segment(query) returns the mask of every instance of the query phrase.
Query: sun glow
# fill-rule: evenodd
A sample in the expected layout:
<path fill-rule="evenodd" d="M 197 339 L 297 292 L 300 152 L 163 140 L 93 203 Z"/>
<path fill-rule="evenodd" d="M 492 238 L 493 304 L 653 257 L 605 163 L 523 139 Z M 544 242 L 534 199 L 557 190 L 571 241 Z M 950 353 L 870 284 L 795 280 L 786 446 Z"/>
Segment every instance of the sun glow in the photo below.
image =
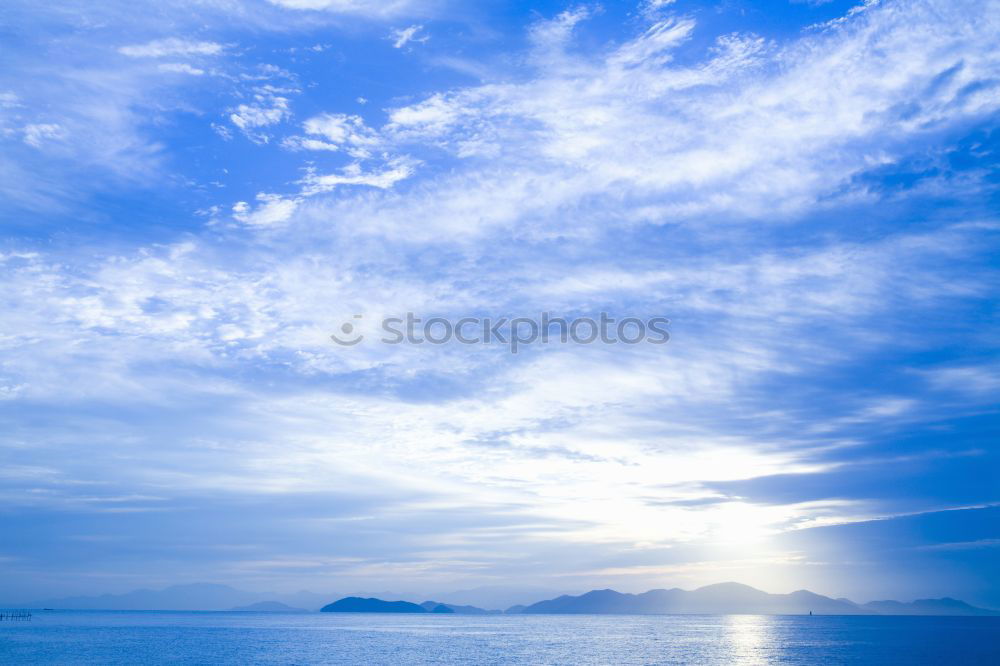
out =
<path fill-rule="evenodd" d="M 755 505 L 742 502 L 728 502 L 712 508 L 707 517 L 707 530 L 711 539 L 721 544 L 746 546 L 758 543 L 778 531 L 777 525 L 789 519 L 789 508 L 783 506 L 775 507 Z"/>

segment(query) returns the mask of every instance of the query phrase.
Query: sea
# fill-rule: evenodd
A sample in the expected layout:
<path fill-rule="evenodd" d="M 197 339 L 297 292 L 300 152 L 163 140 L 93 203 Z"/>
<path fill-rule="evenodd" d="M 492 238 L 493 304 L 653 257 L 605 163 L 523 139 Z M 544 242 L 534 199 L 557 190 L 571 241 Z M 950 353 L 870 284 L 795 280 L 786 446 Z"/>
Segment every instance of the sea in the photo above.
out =
<path fill-rule="evenodd" d="M 34 611 L 30 621 L 0 621 L 0 664 L 172 664 L 224 665 L 233 664 L 567 664 L 680 664 L 689 665 L 774 664 L 869 664 L 1000 665 L 1000 617 L 782 616 L 724 615 L 499 615 L 495 616 L 221 612 L 56 611 Z"/>

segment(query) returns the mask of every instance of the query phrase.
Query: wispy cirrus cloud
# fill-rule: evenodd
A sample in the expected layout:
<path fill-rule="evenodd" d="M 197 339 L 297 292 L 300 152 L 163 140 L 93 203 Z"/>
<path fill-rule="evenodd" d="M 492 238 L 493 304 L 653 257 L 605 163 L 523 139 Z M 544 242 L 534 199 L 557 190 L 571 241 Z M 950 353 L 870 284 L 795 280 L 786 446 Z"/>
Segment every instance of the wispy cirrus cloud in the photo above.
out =
<path fill-rule="evenodd" d="M 144 44 L 138 44 L 119 47 L 118 52 L 126 56 L 134 58 L 156 58 L 182 56 L 209 56 L 222 54 L 224 48 L 221 44 L 209 41 L 196 41 L 174 37 L 154 40 Z"/>
<path fill-rule="evenodd" d="M 73 488 L 93 483 L 138 512 L 160 497 L 147 520 L 172 534 L 190 504 L 271 506 L 257 517 L 289 537 L 244 557 L 203 554 L 189 568 L 260 573 L 263 563 L 353 557 L 318 570 L 405 583 L 418 571 L 444 580 L 567 575 L 587 584 L 605 575 L 629 585 L 657 584 L 662 571 L 707 583 L 721 570 L 767 581 L 778 569 L 801 583 L 817 569 L 779 538 L 796 531 L 807 548 L 825 552 L 820 535 L 848 525 L 988 501 L 983 471 L 995 469 L 995 455 L 978 431 L 993 386 L 992 343 L 972 324 L 993 302 L 997 221 L 991 205 L 997 27 L 993 3 L 923 1 L 872 6 L 822 30 L 771 39 L 748 32 L 707 38 L 679 4 L 645 3 L 647 23 L 622 27 L 613 41 L 576 48 L 596 13 L 580 8 L 517 27 L 526 44 L 516 75 L 392 95 L 362 108 L 348 84 L 324 98 L 320 64 L 241 62 L 224 71 L 233 86 L 192 113 L 209 142 L 211 117 L 252 139 L 213 144 L 246 179 L 205 195 L 207 225 L 101 252 L 71 248 L 4 254 L 5 329 L 0 392 L 58 427 L 10 417 L 5 454 L 25 472 L 12 495 L 53 516 L 69 507 L 94 516 L 110 502 L 82 500 Z M 346 321 L 375 338 L 380 317 L 408 312 L 455 318 L 470 314 L 594 313 L 668 315 L 673 339 L 664 348 L 598 346 L 536 347 L 515 357 L 498 347 L 446 345 L 334 347 L 328 334 Z M 352 13 L 359 3 L 287 1 L 284 9 Z M 390 57 L 412 61 L 395 52 L 382 24 L 373 34 Z M 93 523 L 114 534 L 128 530 L 102 514 Z M 61 455 L 98 440 L 85 458 Z M 279 579 L 307 585 L 301 575 L 282 571 Z M 152 145 L 156 132 L 129 126 Z M 956 543 L 994 537 L 948 535 Z"/>
<path fill-rule="evenodd" d="M 393 41 L 393 47 L 397 49 L 402 48 L 411 43 L 422 43 L 429 40 L 429 35 L 423 34 L 423 25 L 413 25 L 406 28 L 393 30 L 389 38 Z"/>
<path fill-rule="evenodd" d="M 383 2 L 372 2 L 368 0 L 266 0 L 272 4 L 288 9 L 304 11 L 317 11 L 367 16 L 377 18 L 386 18 L 402 14 L 422 13 L 435 4 L 426 0 L 387 0 Z"/>

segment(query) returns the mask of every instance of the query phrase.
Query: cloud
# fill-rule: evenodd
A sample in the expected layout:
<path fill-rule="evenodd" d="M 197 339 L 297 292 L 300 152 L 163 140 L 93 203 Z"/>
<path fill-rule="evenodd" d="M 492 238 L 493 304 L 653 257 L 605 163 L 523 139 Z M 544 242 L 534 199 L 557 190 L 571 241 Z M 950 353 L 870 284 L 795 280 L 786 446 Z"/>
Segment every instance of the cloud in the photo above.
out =
<path fill-rule="evenodd" d="M 41 123 L 26 125 L 23 130 L 25 143 L 34 147 L 41 147 L 44 142 L 56 140 L 57 141 L 66 138 L 66 133 L 65 128 L 56 123 Z"/>
<path fill-rule="evenodd" d="M 17 100 L 0 122 L 9 132 L 0 137 L 7 140 L 0 162 L 0 169 L 5 175 L 0 185 L 8 214 L 45 216 L 35 221 L 46 225 L 58 214 L 67 214 L 76 203 L 93 193 L 115 191 L 172 178 L 163 171 L 163 143 L 155 125 L 178 111 L 202 113 L 201 103 L 181 87 L 193 83 L 190 76 L 163 76 L 164 72 L 190 74 L 209 70 L 192 59 L 216 58 L 225 48 L 216 42 L 171 37 L 144 43 L 130 43 L 135 35 L 163 33 L 156 20 L 169 20 L 179 31 L 196 30 L 210 22 L 214 11 L 203 4 L 199 19 L 175 7 L 155 20 L 150 15 L 128 11 L 117 0 L 101 6 L 60 2 L 43 6 L 17 1 L 8 9 L 23 28 L 15 41 L 20 45 L 46 43 L 55 33 L 64 34 L 53 57 L 41 58 L 27 49 L 8 61 L 0 80 Z M 21 132 L 27 125 L 60 127 L 58 140 L 37 127 Z M 106 26 L 106 34 L 98 40 L 90 29 L 78 29 L 80 25 Z M 222 71 L 221 63 L 212 73 Z"/>
<path fill-rule="evenodd" d="M 246 137 L 257 143 L 268 143 L 271 135 L 256 130 L 279 124 L 290 118 L 292 114 L 289 95 L 298 92 L 294 89 L 277 87 L 270 85 L 253 87 L 252 97 L 254 102 L 240 104 L 229 111 L 228 117 L 231 123 L 241 130 Z"/>
<path fill-rule="evenodd" d="M 932 386 L 939 389 L 955 391 L 962 393 L 983 395 L 994 394 L 1000 389 L 1000 368 L 995 364 L 986 363 L 981 365 L 946 367 L 929 369 L 921 373 Z"/>
<path fill-rule="evenodd" d="M 7 91 L 0 93 L 0 108 L 6 108 L 4 109 L 15 108 L 21 105 L 19 101 L 19 96 L 15 93 Z"/>
<path fill-rule="evenodd" d="M 407 131 L 416 130 L 426 133 L 449 129 L 459 118 L 463 110 L 461 106 L 452 103 L 443 95 L 437 94 L 417 104 L 393 109 L 390 113 L 390 129 Z"/>
<path fill-rule="evenodd" d="M 237 202 L 233 207 L 234 218 L 246 224 L 253 226 L 271 226 L 288 220 L 296 210 L 299 202 L 293 199 L 285 199 L 277 195 L 263 193 L 259 193 L 256 198 L 260 203 L 255 211 L 251 211 L 249 205 L 245 202 Z"/>
<path fill-rule="evenodd" d="M 186 74 L 196 76 L 200 76 L 205 74 L 205 70 L 193 67 L 185 63 L 163 63 L 158 65 L 158 69 L 165 72 Z"/>
<path fill-rule="evenodd" d="M 646 0 L 641 4 L 643 11 L 653 11 L 660 10 L 674 4 L 677 0 Z"/>
<path fill-rule="evenodd" d="M 824 30 L 834 28 L 847 22 L 852 18 L 877 6 L 883 1 L 881 0 L 862 0 L 860 4 L 850 8 L 846 14 L 822 23 L 808 27 L 814 30 Z M 823 4 L 823 2 L 813 3 L 816 4 Z"/>
<path fill-rule="evenodd" d="M 413 175 L 415 165 L 414 161 L 406 158 L 396 158 L 388 161 L 385 168 L 375 171 L 365 172 L 359 163 L 353 163 L 341 169 L 339 173 L 327 174 L 318 174 L 311 170 L 301 182 L 303 186 L 302 193 L 308 196 L 330 191 L 340 185 L 365 185 L 381 189 L 388 189 L 396 183 Z"/>
<path fill-rule="evenodd" d="M 282 146 L 291 150 L 310 150 L 335 152 L 340 150 L 340 146 L 334 143 L 331 143 L 321 140 L 295 136 L 285 138 L 282 142 Z"/>
<path fill-rule="evenodd" d="M 945 30 L 931 29 L 933 11 L 922 4 L 907 12 L 893 8 L 857 16 L 851 28 L 806 37 L 780 49 L 755 35 L 726 35 L 719 37 L 703 62 L 669 66 L 670 53 L 695 29 L 690 21 L 664 21 L 632 40 L 601 54 L 572 54 L 563 47 L 574 26 L 588 17 L 584 10 L 566 13 L 533 28 L 539 76 L 522 83 L 491 83 L 433 95 L 415 103 L 390 109 L 388 124 L 380 131 L 389 146 L 433 145 L 455 157 L 489 159 L 488 166 L 475 163 L 456 176 L 445 175 L 436 188 L 463 190 L 471 201 L 473 181 L 484 183 L 477 195 L 484 213 L 464 229 L 472 233 L 479 225 L 510 223 L 517 217 L 502 218 L 506 205 L 497 199 L 530 184 L 541 191 L 535 203 L 542 208 L 571 205 L 586 193 L 610 193 L 636 202 L 623 224 L 647 222 L 673 223 L 709 215 L 785 219 L 823 201 L 870 198 L 857 175 L 894 162 L 912 150 L 913 141 L 931 140 L 940 122 L 977 121 L 997 105 L 989 95 L 973 97 L 961 91 L 988 79 L 997 62 L 987 44 L 990 30 L 968 32 L 966 20 L 952 13 Z M 934 78 L 953 67 L 963 52 L 960 74 L 934 87 Z M 501 186 L 489 172 L 502 164 L 509 174 Z M 429 219 L 427 232 L 439 225 L 451 234 L 451 226 Z M 912 108 L 908 117 L 894 116 L 891 109 Z M 874 47 L 880 55 L 874 59 L 862 57 Z"/>
<path fill-rule="evenodd" d="M 664 19 L 591 49 L 576 46 L 590 12 L 576 9 L 533 24 L 515 76 L 493 76 L 367 107 L 365 117 L 343 112 L 332 99 L 354 99 L 353 89 L 319 94 L 295 61 L 226 70 L 227 96 L 187 97 L 208 140 L 209 108 L 260 144 L 213 142 L 226 159 L 211 168 L 253 165 L 230 182 L 225 206 L 211 188 L 183 189 L 211 219 L 208 226 L 131 235 L 113 230 L 93 241 L 4 253 L 1 413 L 6 416 L 3 450 L 20 474 L 7 504 L 51 518 L 72 511 L 109 536 L 186 536 L 199 556 L 161 552 L 163 566 L 297 581 L 279 563 L 318 562 L 316 570 L 364 579 L 441 580 L 569 575 L 580 582 L 609 575 L 638 586 L 663 575 L 713 578 L 724 572 L 801 572 L 811 567 L 774 536 L 891 516 L 983 497 L 996 464 L 980 420 L 994 392 L 996 368 L 974 357 L 990 347 L 971 323 L 992 305 L 997 237 L 988 178 L 996 63 L 991 5 L 927 1 L 873 8 L 825 30 L 778 42 L 751 34 L 703 35 L 691 19 Z M 533 315 L 540 313 L 666 315 L 672 320 L 670 345 L 662 346 L 536 346 L 515 357 L 496 345 L 373 345 L 381 316 Z M 119 138 L 124 157 L 155 145 L 167 114 L 132 71 L 89 79 L 87 112 L 75 99 L 34 123 L 39 147 L 27 146 L 26 119 L 12 118 L 12 145 L 27 154 L 84 148 L 104 131 Z M 355 320 L 367 343 L 348 350 L 331 345 L 329 333 Z M 353 3 L 284 2 L 290 8 L 351 12 Z M 108 505 L 143 513 L 141 523 L 107 512 Z M 292 100 L 311 115 L 291 128 Z M 59 141 L 39 128 L 56 122 L 67 134 Z M 191 535 L 191 515 L 210 538 Z M 955 544 L 993 537 L 956 534 Z M 138 577 L 147 565 L 128 559 Z"/>
<path fill-rule="evenodd" d="M 252 104 L 239 104 L 229 116 L 232 123 L 243 130 L 269 126 L 281 122 L 290 116 L 289 101 L 286 97 L 271 95 L 258 94 L 254 96 L 256 103 Z"/>
<path fill-rule="evenodd" d="M 118 52 L 129 57 L 138 58 L 159 58 L 169 56 L 200 56 L 217 55 L 223 52 L 224 47 L 216 42 L 200 41 L 195 41 L 178 38 L 165 38 L 152 41 L 145 44 L 119 47 Z"/>
<path fill-rule="evenodd" d="M 670 19 L 656 23 L 645 32 L 640 38 L 630 41 L 619 49 L 608 58 L 608 63 L 614 66 L 628 67 L 643 64 L 662 65 L 669 61 L 671 56 L 666 52 L 676 47 L 690 37 L 695 25 L 692 20 L 680 21 Z"/>
<path fill-rule="evenodd" d="M 365 128 L 363 120 L 359 117 L 342 114 L 325 114 L 308 119 L 303 126 L 307 133 L 322 136 L 335 143 L 341 143 L 348 141 L 355 143 L 371 143 L 370 131 Z"/>
<path fill-rule="evenodd" d="M 429 35 L 418 35 L 423 29 L 423 25 L 412 25 L 404 29 L 394 29 L 389 37 L 393 42 L 393 47 L 397 49 L 403 48 L 407 43 L 424 43 L 429 39 Z"/>
<path fill-rule="evenodd" d="M 419 12 L 423 10 L 428 3 L 416 0 L 387 0 L 373 3 L 369 0 L 268 0 L 272 4 L 289 9 L 298 10 L 324 11 L 334 13 L 352 14 L 375 18 L 379 18 Z"/>
<path fill-rule="evenodd" d="M 297 137 L 291 137 L 285 141 L 287 146 L 294 149 L 325 150 L 336 150 L 343 149 L 354 158 L 363 159 L 371 156 L 371 151 L 382 143 L 382 139 L 377 132 L 367 126 L 361 117 L 354 115 L 325 113 L 308 119 L 303 123 L 304 131 L 311 136 L 320 137 L 325 140 Z"/>

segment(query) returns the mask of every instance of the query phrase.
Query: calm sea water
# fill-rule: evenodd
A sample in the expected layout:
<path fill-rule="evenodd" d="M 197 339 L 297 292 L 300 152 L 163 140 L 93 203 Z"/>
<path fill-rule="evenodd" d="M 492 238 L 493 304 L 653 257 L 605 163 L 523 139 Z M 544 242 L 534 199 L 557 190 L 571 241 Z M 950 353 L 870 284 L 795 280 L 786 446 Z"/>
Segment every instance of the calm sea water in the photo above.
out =
<path fill-rule="evenodd" d="M 695 616 L 474 616 L 335 614 L 269 614 L 265 613 L 37 611 L 31 622 L 0 622 L 0 664 L 575 664 L 957 664 L 1000 664 L 1000 618 L 908 617 Z"/>

